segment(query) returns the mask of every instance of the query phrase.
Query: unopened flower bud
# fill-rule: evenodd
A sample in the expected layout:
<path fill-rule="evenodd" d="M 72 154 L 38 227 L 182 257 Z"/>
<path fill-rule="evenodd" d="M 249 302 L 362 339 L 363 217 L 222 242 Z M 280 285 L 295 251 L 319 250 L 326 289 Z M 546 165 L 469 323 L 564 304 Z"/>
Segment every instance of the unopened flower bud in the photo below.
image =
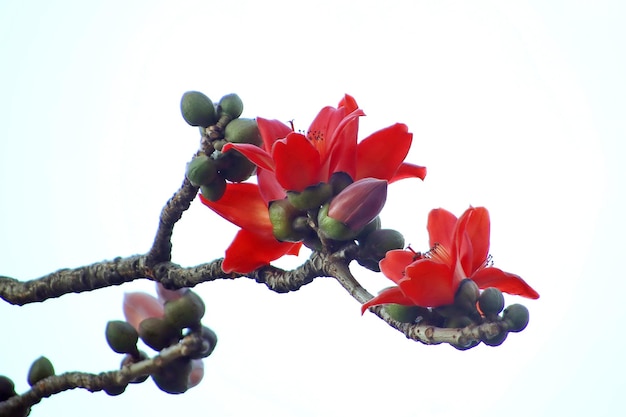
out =
<path fill-rule="evenodd" d="M 243 110 L 243 103 L 240 97 L 236 93 L 232 93 L 226 95 L 220 99 L 217 109 L 220 118 L 226 115 L 230 118 L 230 120 L 236 119 L 242 114 Z"/>
<path fill-rule="evenodd" d="M 414 323 L 418 316 L 422 313 L 424 309 L 418 306 L 408 306 L 397 304 L 385 304 L 383 308 L 393 319 L 403 323 Z"/>
<path fill-rule="evenodd" d="M 214 202 L 219 200 L 224 194 L 226 190 L 226 180 L 222 177 L 218 175 L 211 184 L 201 186 L 200 189 L 203 197 L 209 200 Z"/>
<path fill-rule="evenodd" d="M 508 325 L 509 331 L 514 332 L 519 332 L 525 329 L 529 321 L 529 314 L 528 310 L 525 306 L 518 304 L 513 304 L 504 309 L 503 315 L 503 319 Z"/>
<path fill-rule="evenodd" d="M 33 362 L 29 370 L 27 378 L 27 383 L 31 386 L 35 385 L 39 381 L 51 376 L 55 375 L 55 371 L 53 366 L 51 362 L 47 357 L 41 356 Z"/>
<path fill-rule="evenodd" d="M 327 215 L 341 222 L 352 230 L 359 231 L 376 217 L 380 212 L 384 206 L 387 194 L 387 181 L 373 178 L 364 178 L 348 186 L 331 200 Z"/>
<path fill-rule="evenodd" d="M 302 240 L 306 234 L 294 227 L 294 222 L 298 217 L 302 215 L 302 211 L 293 206 L 287 198 L 282 200 L 277 200 L 270 203 L 268 208 L 269 212 L 269 217 L 272 224 L 273 233 L 277 240 L 282 241 L 296 242 Z"/>
<path fill-rule="evenodd" d="M 211 100 L 207 96 L 200 92 L 196 91 L 189 91 L 183 94 L 180 105 L 182 115 L 186 122 L 192 126 L 208 127 L 216 123 L 217 119 L 214 106 Z"/>
<path fill-rule="evenodd" d="M 232 182 L 241 182 L 246 180 L 256 172 L 256 165 L 249 161 L 245 156 L 235 149 L 231 149 L 220 156 L 218 160 L 218 171 L 223 178 Z"/>
<path fill-rule="evenodd" d="M 118 353 L 136 353 L 137 349 L 138 333 L 132 325 L 125 321 L 115 320 L 117 321 L 109 321 L 106 326 L 105 333 L 106 340 L 112 350 Z"/>
<path fill-rule="evenodd" d="M 262 142 L 262 139 L 258 128 L 257 121 L 253 119 L 243 118 L 240 118 L 233 120 L 226 126 L 224 134 L 226 141 L 233 143 L 246 143 L 261 146 Z"/>
<path fill-rule="evenodd" d="M 478 301 L 479 307 L 485 316 L 491 315 L 495 315 L 500 313 L 504 307 L 504 297 L 502 293 L 498 288 L 491 287 L 484 290 L 480 295 Z"/>
<path fill-rule="evenodd" d="M 488 346 L 492 346 L 492 347 L 501 345 L 506 339 L 509 332 L 503 331 L 494 336 L 490 338 L 486 337 L 482 339 L 483 343 Z"/>
<path fill-rule="evenodd" d="M 186 392 L 189 387 L 189 376 L 192 370 L 191 359 L 187 357 L 181 357 L 174 360 L 170 363 L 157 371 L 152 377 L 153 380 L 159 389 L 170 394 L 180 394 Z"/>
<path fill-rule="evenodd" d="M 177 342 L 182 337 L 181 330 L 163 319 L 159 318 L 151 317 L 143 320 L 139 325 L 138 334 L 142 341 L 148 346 L 157 351 L 159 351 Z"/>
<path fill-rule="evenodd" d="M 0 402 L 6 401 L 8 399 L 16 395 L 17 395 L 15 389 L 14 382 L 9 378 L 3 375 L 0 375 Z"/>
<path fill-rule="evenodd" d="M 120 395 L 125 392 L 126 388 L 127 388 L 128 384 L 123 384 L 125 385 L 115 385 L 106 387 L 102 390 L 106 391 L 104 392 L 110 396 L 116 396 Z"/>
<path fill-rule="evenodd" d="M 202 338 L 206 343 L 206 348 L 204 351 L 200 352 L 196 355 L 189 356 L 193 359 L 199 359 L 207 357 L 212 353 L 216 346 L 218 339 L 216 334 L 213 330 L 206 326 L 202 326 L 200 330 L 200 334 Z"/>
<path fill-rule="evenodd" d="M 211 158 L 204 154 L 202 154 L 197 156 L 187 164 L 186 175 L 191 184 L 197 187 L 211 184 L 214 180 L 217 174 L 216 162 Z"/>
<path fill-rule="evenodd" d="M 332 188 L 333 195 L 337 195 L 346 188 L 346 187 L 354 182 L 350 175 L 344 172 L 336 172 L 331 175 L 329 182 L 331 184 Z"/>
<path fill-rule="evenodd" d="M 201 320 L 205 313 L 205 305 L 201 297 L 196 293 L 192 291 L 187 291 L 183 296 L 175 300 L 167 302 L 164 307 L 164 319 L 174 327 L 179 329 L 190 328 L 194 328 L 199 326 Z"/>
<path fill-rule="evenodd" d="M 460 315 L 456 316 L 452 316 L 445 319 L 444 326 L 446 328 L 463 328 L 470 325 L 474 323 L 469 317 L 463 315 Z"/>
<path fill-rule="evenodd" d="M 467 312 L 476 313 L 476 303 L 479 297 L 480 293 L 478 285 L 474 281 L 470 279 L 465 279 L 460 283 L 455 295 L 454 304 L 462 310 Z"/>
<path fill-rule="evenodd" d="M 373 259 L 377 262 L 384 258 L 387 252 L 391 250 L 400 249 L 404 249 L 405 241 L 403 235 L 398 231 L 390 229 L 379 229 L 371 232 L 361 243 L 361 252 L 363 256 Z"/>
<path fill-rule="evenodd" d="M 293 206 L 301 210 L 306 210 L 318 208 L 332 197 L 332 186 L 327 183 L 319 183 L 319 184 L 307 187 L 302 192 L 291 191 L 287 191 L 287 197 Z"/>

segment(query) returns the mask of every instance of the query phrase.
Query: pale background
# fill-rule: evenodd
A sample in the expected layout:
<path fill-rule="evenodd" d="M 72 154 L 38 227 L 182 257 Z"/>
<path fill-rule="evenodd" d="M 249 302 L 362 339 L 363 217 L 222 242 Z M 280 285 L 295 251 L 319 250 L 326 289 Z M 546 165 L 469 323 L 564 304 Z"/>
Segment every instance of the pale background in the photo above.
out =
<path fill-rule="evenodd" d="M 245 102 L 244 116 L 294 119 L 297 128 L 306 129 L 320 107 L 336 104 L 345 92 L 353 95 L 368 116 L 361 119 L 361 136 L 396 122 L 407 123 L 415 137 L 408 161 L 429 167 L 427 181 L 408 180 L 392 185 L 382 224 L 401 230 L 415 249 L 427 249 L 426 218 L 429 209 L 442 206 L 459 214 L 470 205 L 489 207 L 492 219 L 492 253 L 496 266 L 523 276 L 543 296 L 537 301 L 509 298 L 530 307 L 531 323 L 523 333 L 510 335 L 503 346 L 459 352 L 448 346 L 424 346 L 408 340 L 370 314 L 360 317 L 358 304 L 333 280 L 321 279 L 297 292 L 280 296 L 249 280 L 207 283 L 196 288 L 208 305 L 205 322 L 221 337 L 215 353 L 207 360 L 203 383 L 180 397 L 163 394 L 151 382 L 130 386 L 120 398 L 78 390 L 45 400 L 33 409 L 32 416 L 186 415 L 229 416 L 614 416 L 623 412 L 625 311 L 623 166 L 626 104 L 625 7 L 620 1 L 338 1 L 4 1 L 0 5 L 0 274 L 27 280 L 60 269 L 148 251 L 162 206 L 182 182 L 185 164 L 198 146 L 197 130 L 186 125 L 179 114 L 179 99 L 186 90 L 201 90 L 214 99 L 236 91 Z M 75 370 L 98 372 L 117 368 L 120 357 L 107 348 L 103 335 L 106 320 L 120 319 L 123 292 L 154 287 L 145 281 L 21 307 L 0 303 L 0 373 L 14 377 L 19 392 L 26 391 L 25 374 L 32 360 L 43 354 L 50 358 L 59 372 Z M 236 230 L 196 201 L 175 229 L 173 261 L 190 266 L 220 257 Z M 371 292 L 389 284 L 383 276 L 354 270 Z"/>

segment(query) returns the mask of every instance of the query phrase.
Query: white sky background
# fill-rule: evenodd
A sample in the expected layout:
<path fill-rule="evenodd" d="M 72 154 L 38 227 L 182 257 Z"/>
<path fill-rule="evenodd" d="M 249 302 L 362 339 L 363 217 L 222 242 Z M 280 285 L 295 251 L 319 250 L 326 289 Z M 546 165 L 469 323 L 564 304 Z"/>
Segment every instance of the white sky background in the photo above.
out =
<path fill-rule="evenodd" d="M 398 121 L 408 124 L 415 137 L 408 161 L 429 167 L 427 181 L 407 180 L 392 186 L 382 225 L 400 230 L 415 249 L 427 249 L 426 218 L 429 209 L 442 206 L 459 214 L 470 205 L 488 207 L 492 218 L 492 253 L 496 266 L 524 277 L 543 297 L 537 301 L 509 298 L 530 307 L 531 325 L 496 349 L 483 346 L 462 353 L 448 346 L 425 346 L 411 342 L 370 314 L 360 317 L 358 304 L 332 279 L 319 279 L 295 293 L 278 295 L 249 280 L 207 283 L 196 288 L 207 304 L 206 324 L 221 338 L 214 354 L 205 361 L 205 378 L 201 385 L 180 396 L 165 395 L 150 382 L 131 386 L 119 398 L 79 390 L 48 398 L 34 408 L 31 416 L 167 415 L 192 412 L 215 416 L 490 416 L 619 415 L 625 366 L 623 357 L 624 277 L 618 264 L 623 256 L 623 155 L 626 59 L 623 48 L 625 7 L 617 1 L 519 2 L 404 1 L 356 2 L 334 0 L 303 3 L 284 1 L 187 1 L 83 2 L 5 1 L 0 3 L 0 274 L 27 280 L 61 269 L 148 251 L 155 232 L 161 207 L 182 182 L 185 165 L 198 145 L 198 133 L 179 116 L 179 100 L 185 90 L 201 90 L 215 100 L 232 91 L 244 98 L 244 116 L 295 120 L 296 127 L 305 130 L 319 109 L 337 103 L 344 93 L 352 94 L 368 116 L 361 119 L 361 137 Z M 0 373 L 14 378 L 19 392 L 27 390 L 25 376 L 31 361 L 43 354 L 52 360 L 58 373 L 75 370 L 98 372 L 117 368 L 120 357 L 108 349 L 103 334 L 106 321 L 120 318 L 123 292 L 154 288 L 146 281 L 21 307 L 0 303 Z M 188 267 L 220 257 L 236 230 L 196 201 L 175 228 L 173 261 Z M 371 292 L 390 284 L 382 275 L 353 270 Z"/>

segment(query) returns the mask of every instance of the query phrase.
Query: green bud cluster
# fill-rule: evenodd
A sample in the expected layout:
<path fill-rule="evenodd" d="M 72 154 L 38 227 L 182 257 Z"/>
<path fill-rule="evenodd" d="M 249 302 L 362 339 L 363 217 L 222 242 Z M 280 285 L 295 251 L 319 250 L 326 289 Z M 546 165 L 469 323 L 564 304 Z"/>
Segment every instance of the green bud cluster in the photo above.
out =
<path fill-rule="evenodd" d="M 243 111 L 243 102 L 237 94 L 227 94 L 215 105 L 206 95 L 197 91 L 189 91 L 184 93 L 181 102 L 181 113 L 186 122 L 193 126 L 199 126 L 202 138 L 200 151 L 196 157 L 187 164 L 186 176 L 192 185 L 198 187 L 205 198 L 211 201 L 218 201 L 226 191 L 226 182 L 243 182 L 256 173 L 256 166 L 237 150 L 221 151 L 226 143 L 249 144 L 261 146 L 262 139 L 255 119 L 239 118 Z"/>
<path fill-rule="evenodd" d="M 460 284 L 452 304 L 431 308 L 426 308 L 415 306 L 406 306 L 394 304 L 387 304 L 382 308 L 395 320 L 406 323 L 418 323 L 443 328 L 456 328 L 474 327 L 491 322 L 498 325 L 481 332 L 479 341 L 473 340 L 466 340 L 462 337 L 455 343 L 450 344 L 455 348 L 461 350 L 471 349 L 481 343 L 490 346 L 499 346 L 505 341 L 510 332 L 519 332 L 525 329 L 529 320 L 529 313 L 527 308 L 519 304 L 513 304 L 504 308 L 504 296 L 498 288 L 488 288 L 481 291 L 472 279 L 465 279 Z M 494 328 L 498 329 L 497 333 L 493 333 Z"/>
<path fill-rule="evenodd" d="M 140 322 L 137 331 L 129 323 L 122 321 L 109 321 L 106 327 L 105 334 L 108 345 L 116 352 L 126 354 L 121 363 L 121 368 L 149 359 L 146 353 L 138 350 L 137 343 L 139 339 L 145 344 L 156 351 L 160 351 L 179 342 L 185 336 L 194 333 L 200 336 L 203 340 L 203 350 L 178 359 L 167 365 L 151 376 L 158 387 L 165 392 L 175 394 L 186 392 L 188 385 L 188 380 L 191 370 L 191 360 L 204 358 L 211 355 L 217 343 L 217 335 L 210 328 L 203 326 L 201 322 L 206 310 L 204 302 L 198 294 L 190 290 L 180 297 L 164 303 L 164 317 L 149 317 Z M 108 387 L 104 390 L 110 395 L 118 395 L 124 392 L 126 386 L 118 386 Z M 130 383 L 140 383 L 148 379 L 148 375 L 134 379 Z"/>

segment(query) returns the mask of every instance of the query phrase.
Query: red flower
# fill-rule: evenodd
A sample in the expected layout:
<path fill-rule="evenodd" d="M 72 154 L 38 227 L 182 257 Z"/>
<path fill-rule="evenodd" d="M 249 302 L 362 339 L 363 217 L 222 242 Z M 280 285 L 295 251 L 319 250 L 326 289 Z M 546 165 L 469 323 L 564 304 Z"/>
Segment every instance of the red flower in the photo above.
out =
<path fill-rule="evenodd" d="M 422 256 L 408 250 L 390 250 L 380 264 L 381 271 L 399 286 L 385 290 L 362 306 L 362 313 L 370 306 L 391 303 L 406 305 L 418 305 L 424 307 L 436 307 L 453 303 L 455 294 L 461 281 L 466 278 L 472 279 L 480 288 L 495 287 L 506 293 L 537 299 L 540 295 L 518 276 L 491 266 L 488 254 L 490 234 L 490 223 L 488 211 L 482 207 L 468 209 L 458 220 L 452 213 L 442 209 L 432 210 L 429 215 L 428 223 L 431 251 Z"/>
<path fill-rule="evenodd" d="M 206 199 L 200 194 L 200 198 L 203 203 L 225 219 L 241 228 L 226 251 L 224 260 L 221 268 L 227 273 L 233 272 L 248 273 L 275 260 L 287 254 L 297 255 L 302 243 L 284 242 L 278 241 L 274 236 L 269 216 L 268 207 L 260 192 L 259 185 L 250 183 L 229 183 L 225 193 L 216 203 Z"/>
<path fill-rule="evenodd" d="M 405 124 L 397 124 L 378 131 L 357 144 L 358 118 L 364 114 L 351 96 L 346 95 L 336 108 L 326 107 L 321 110 L 311 125 L 306 136 L 291 129 L 280 121 L 256 118 L 263 141 L 263 148 L 248 144 L 227 144 L 224 148 L 225 152 L 232 148 L 237 149 L 261 169 L 274 173 L 274 176 L 259 176 L 259 184 L 264 194 L 270 189 L 276 198 L 278 184 L 283 190 L 301 192 L 306 188 L 324 182 L 328 182 L 334 172 L 345 172 L 354 180 L 370 177 L 386 180 L 390 182 L 409 177 L 425 178 L 426 168 L 403 162 L 411 145 L 412 135 Z"/>

